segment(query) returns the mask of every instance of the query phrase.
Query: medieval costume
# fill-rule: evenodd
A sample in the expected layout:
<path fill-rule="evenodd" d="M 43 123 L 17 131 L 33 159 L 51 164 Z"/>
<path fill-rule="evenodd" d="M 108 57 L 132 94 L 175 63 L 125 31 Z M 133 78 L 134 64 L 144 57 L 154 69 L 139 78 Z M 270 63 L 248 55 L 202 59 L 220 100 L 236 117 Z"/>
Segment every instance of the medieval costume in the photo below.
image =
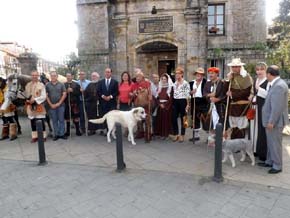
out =
<path fill-rule="evenodd" d="M 208 110 L 208 103 L 205 97 L 203 92 L 205 84 L 206 84 L 206 80 L 204 77 L 204 70 L 203 68 L 199 68 L 194 72 L 194 76 L 195 75 L 199 74 L 201 78 L 197 80 L 198 79 L 193 80 L 189 82 L 191 94 L 191 111 L 192 119 L 194 119 L 194 123 L 193 121 L 194 126 L 192 126 L 193 130 L 193 136 L 195 140 L 199 140 L 200 138 L 199 131 L 201 128 L 201 118 L 202 114 L 205 114 Z M 192 142 L 193 138 L 189 140 Z M 195 93 L 192 92 L 194 91 Z"/>
<path fill-rule="evenodd" d="M 90 119 L 96 119 L 100 118 L 102 114 L 101 109 L 99 102 L 99 97 L 97 92 L 98 88 L 98 82 L 92 80 L 85 90 L 84 95 L 87 102 L 86 106 L 87 110 L 88 121 Z M 100 129 L 104 129 L 106 128 L 104 124 L 96 124 L 89 122 L 88 125 L 88 131 L 89 129 L 88 135 L 94 135 L 96 130 Z"/>
<path fill-rule="evenodd" d="M 32 137 L 31 142 L 33 143 L 37 141 L 38 137 L 36 126 L 36 121 L 41 119 L 43 131 L 43 136 L 45 140 L 46 138 L 46 134 L 44 120 L 45 120 L 46 112 L 44 105 L 44 103 L 46 99 L 46 92 L 45 87 L 42 83 L 37 81 L 38 82 L 31 81 L 26 85 L 25 90 L 25 96 L 29 96 L 29 100 L 27 100 L 26 104 L 26 108 L 28 116 L 31 122 L 31 127 L 32 131 L 31 135 Z M 30 98 L 34 98 L 34 102 L 30 104 Z"/>
<path fill-rule="evenodd" d="M 267 157 L 267 143 L 266 132 L 265 128 L 262 124 L 262 108 L 264 104 L 266 96 L 267 96 L 269 83 L 268 82 L 266 78 L 266 73 L 267 65 L 264 63 L 259 63 L 256 68 L 256 69 L 260 70 L 257 73 L 258 77 L 256 79 L 254 83 L 254 93 L 253 102 L 255 109 L 256 113 L 255 114 L 255 119 L 251 120 L 251 137 L 254 147 L 254 151 L 261 161 L 265 161 Z"/>
<path fill-rule="evenodd" d="M 220 123 L 224 125 L 225 116 L 226 102 L 225 100 L 226 98 L 224 87 L 224 83 L 218 76 L 219 72 L 219 68 L 213 67 L 212 67 L 208 69 L 208 73 L 213 73 L 217 74 L 217 77 L 213 79 L 209 78 L 212 80 L 206 82 L 204 89 L 204 95 L 209 103 L 210 105 L 209 109 L 208 114 L 210 117 L 210 126 L 208 126 L 208 130 L 213 129 L 215 129 L 217 124 Z"/>
<path fill-rule="evenodd" d="M 169 75 L 165 74 L 161 76 L 161 80 L 164 77 L 168 78 L 167 79 L 167 83 L 163 83 L 160 79 L 159 88 L 159 90 L 157 94 L 157 112 L 155 126 L 154 130 L 155 130 L 154 134 L 158 136 L 161 136 L 163 140 L 164 139 L 167 138 L 171 130 L 172 122 L 171 123 L 172 117 L 172 88 L 173 84 Z"/>
<path fill-rule="evenodd" d="M 151 90 L 150 85 L 151 87 L 150 81 L 146 80 L 142 72 L 138 72 L 137 74 L 136 72 L 136 77 L 139 77 L 134 84 L 132 89 L 134 94 L 134 106 L 137 107 L 142 107 L 144 108 L 146 113 L 145 126 L 145 132 L 144 129 L 143 121 L 139 122 L 138 123 L 137 130 L 137 134 L 136 138 L 145 138 L 145 142 L 150 142 L 152 137 L 151 136 L 151 103 L 152 98 L 151 94 Z"/>
<path fill-rule="evenodd" d="M 251 77 L 245 70 L 243 66 L 245 65 L 239 58 L 231 60 L 233 61 L 227 65 L 233 68 L 234 67 L 240 67 L 240 73 L 236 73 L 230 72 L 230 80 L 225 88 L 231 92 L 229 107 L 229 124 L 232 129 L 232 133 L 231 137 L 232 139 L 239 138 L 245 138 L 246 130 L 248 126 L 248 120 L 246 114 L 250 104 L 249 98 L 253 90 L 252 91 L 253 86 L 253 82 Z"/>
<path fill-rule="evenodd" d="M 65 112 L 64 114 L 66 122 L 66 131 L 65 135 L 68 136 L 70 136 L 71 119 L 72 119 L 75 126 L 77 136 L 81 136 L 82 135 L 80 131 L 80 112 L 79 108 L 81 95 L 80 89 L 80 85 L 77 83 L 73 81 L 69 82 L 67 82 L 64 84 L 67 91 L 67 94 L 65 101 Z M 69 92 L 68 89 L 71 88 L 73 92 Z"/>
<path fill-rule="evenodd" d="M 10 140 L 13 140 L 17 138 L 17 125 L 14 118 L 16 109 L 15 105 L 11 103 L 4 111 L 0 111 L 0 114 L 2 118 L 3 124 L 1 139 L 2 140 L 10 138 Z M 5 96 L 8 94 L 7 91 L 8 88 L 6 84 L 6 80 L 4 78 L 0 77 L 0 108 L 3 103 L 4 103 L 5 99 Z"/>

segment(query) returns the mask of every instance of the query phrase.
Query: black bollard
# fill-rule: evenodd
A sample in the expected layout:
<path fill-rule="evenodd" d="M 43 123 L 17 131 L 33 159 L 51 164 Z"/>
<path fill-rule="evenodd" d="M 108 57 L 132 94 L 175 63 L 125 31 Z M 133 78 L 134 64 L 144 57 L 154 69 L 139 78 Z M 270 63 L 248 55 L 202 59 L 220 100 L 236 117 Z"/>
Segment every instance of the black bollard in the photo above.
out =
<path fill-rule="evenodd" d="M 123 151 L 122 134 L 122 128 L 120 123 L 116 123 L 116 147 L 117 163 L 117 172 L 122 172 L 126 167 L 126 165 L 123 158 Z"/>
<path fill-rule="evenodd" d="M 223 133 L 223 125 L 219 123 L 216 125 L 215 136 L 215 161 L 214 172 L 213 181 L 217 182 L 219 183 L 223 181 L 222 170 L 222 151 Z"/>
<path fill-rule="evenodd" d="M 44 142 L 43 131 L 43 127 L 42 122 L 41 120 L 37 120 L 36 122 L 36 126 L 38 137 L 38 143 L 39 159 L 39 164 L 37 165 L 45 165 L 47 164 L 45 152 Z"/>

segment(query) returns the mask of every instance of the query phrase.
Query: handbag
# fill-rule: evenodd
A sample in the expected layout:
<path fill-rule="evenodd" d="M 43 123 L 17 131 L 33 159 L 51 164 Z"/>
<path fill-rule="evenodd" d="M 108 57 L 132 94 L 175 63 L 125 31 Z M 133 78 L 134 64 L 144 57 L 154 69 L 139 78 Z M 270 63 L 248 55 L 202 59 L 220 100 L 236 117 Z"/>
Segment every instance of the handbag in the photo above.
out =
<path fill-rule="evenodd" d="M 188 128 L 189 126 L 189 124 L 187 115 L 183 116 L 183 126 L 184 128 Z"/>
<path fill-rule="evenodd" d="M 254 120 L 256 115 L 256 110 L 254 106 L 252 105 L 247 111 L 246 116 L 248 120 Z"/>

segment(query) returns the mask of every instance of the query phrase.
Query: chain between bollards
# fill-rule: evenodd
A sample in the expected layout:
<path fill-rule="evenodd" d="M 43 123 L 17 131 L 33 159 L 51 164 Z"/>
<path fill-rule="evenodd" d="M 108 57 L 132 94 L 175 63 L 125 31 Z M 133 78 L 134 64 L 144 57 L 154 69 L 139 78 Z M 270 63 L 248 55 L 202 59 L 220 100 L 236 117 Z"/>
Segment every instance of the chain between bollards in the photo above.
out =
<path fill-rule="evenodd" d="M 213 181 L 217 182 L 219 183 L 223 181 L 222 170 L 222 151 L 223 133 L 223 125 L 219 123 L 216 125 L 215 138 L 215 159 L 214 172 Z"/>
<path fill-rule="evenodd" d="M 124 161 L 123 154 L 123 149 L 122 132 L 122 128 L 120 123 L 116 123 L 116 149 L 117 163 L 117 167 L 116 171 L 118 172 L 122 172 L 126 167 L 126 165 Z"/>
<path fill-rule="evenodd" d="M 38 143 L 39 159 L 39 164 L 37 165 L 45 165 L 47 164 L 45 150 L 44 144 L 43 127 L 43 121 L 41 120 L 37 120 L 36 122 L 36 126 L 38 137 Z"/>

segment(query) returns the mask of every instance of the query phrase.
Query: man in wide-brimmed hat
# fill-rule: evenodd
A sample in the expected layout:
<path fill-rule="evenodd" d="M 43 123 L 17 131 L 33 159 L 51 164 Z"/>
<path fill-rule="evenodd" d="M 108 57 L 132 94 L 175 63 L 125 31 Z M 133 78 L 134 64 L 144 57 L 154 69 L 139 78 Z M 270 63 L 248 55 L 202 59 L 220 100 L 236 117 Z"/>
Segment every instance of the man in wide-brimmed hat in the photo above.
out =
<path fill-rule="evenodd" d="M 244 68 L 245 63 L 241 62 L 240 58 L 234 58 L 228 65 L 230 68 L 231 72 L 227 75 L 229 80 L 227 90 L 227 95 L 229 99 L 229 124 L 233 131 L 232 132 L 231 139 L 240 138 L 245 138 L 245 130 L 248 125 L 248 121 L 246 117 L 247 110 L 250 103 L 249 98 L 253 92 L 252 88 L 253 84 L 252 78 L 250 76 Z"/>
<path fill-rule="evenodd" d="M 191 114 L 194 120 L 193 131 L 193 133 L 194 140 L 198 140 L 200 139 L 199 130 L 201 129 L 200 118 L 202 113 L 207 112 L 208 107 L 208 103 L 206 99 L 203 94 L 204 87 L 207 80 L 203 77 L 205 76 L 205 72 L 203 68 L 199 67 L 193 73 L 194 77 L 196 78 L 189 82 L 190 87 L 191 103 Z M 192 141 L 193 139 L 192 137 L 191 139 L 188 140 Z"/>

